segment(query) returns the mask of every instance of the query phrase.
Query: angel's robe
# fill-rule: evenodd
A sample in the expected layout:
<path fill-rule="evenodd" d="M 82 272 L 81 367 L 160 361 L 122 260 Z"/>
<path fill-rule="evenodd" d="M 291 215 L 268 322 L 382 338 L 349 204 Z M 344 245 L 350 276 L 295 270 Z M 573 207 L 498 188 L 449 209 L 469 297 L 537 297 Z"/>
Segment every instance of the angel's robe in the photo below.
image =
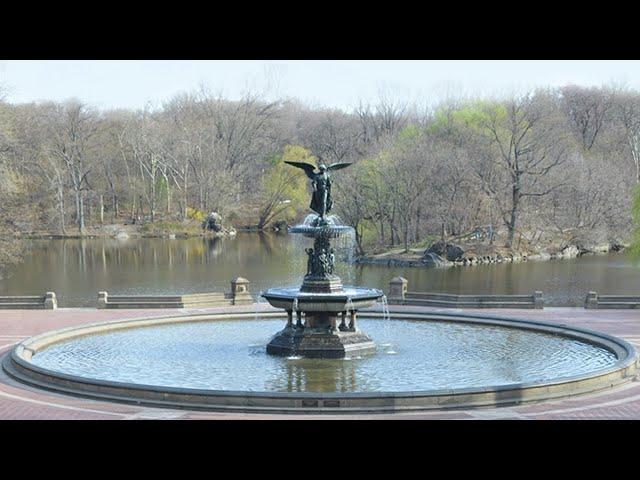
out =
<path fill-rule="evenodd" d="M 314 173 L 312 182 L 314 189 L 311 200 L 310 208 L 321 216 L 327 215 L 332 207 L 331 186 L 331 182 L 328 174 L 325 172 L 323 173 Z"/>

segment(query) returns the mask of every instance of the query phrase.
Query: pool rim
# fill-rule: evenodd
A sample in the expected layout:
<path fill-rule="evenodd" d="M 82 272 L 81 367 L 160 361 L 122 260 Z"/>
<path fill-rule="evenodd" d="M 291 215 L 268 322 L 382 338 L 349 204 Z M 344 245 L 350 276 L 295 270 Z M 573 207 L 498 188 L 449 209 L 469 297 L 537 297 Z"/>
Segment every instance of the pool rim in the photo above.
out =
<path fill-rule="evenodd" d="M 284 313 L 276 310 L 259 312 L 244 309 L 237 311 L 198 313 L 186 313 L 113 320 L 47 331 L 22 341 L 3 357 L 2 366 L 7 374 L 18 381 L 43 389 L 94 399 L 154 406 L 197 410 L 249 412 L 254 413 L 363 413 L 409 411 L 510 405 L 589 393 L 632 381 L 640 365 L 636 349 L 626 340 L 598 331 L 556 323 L 480 313 L 450 312 L 390 309 L 393 317 L 404 320 L 457 322 L 520 329 L 563 336 L 604 348 L 615 354 L 618 360 L 612 365 L 586 373 L 537 381 L 477 387 L 389 392 L 354 392 L 350 393 L 286 392 L 215 390 L 149 385 L 82 377 L 44 368 L 29 362 L 37 352 L 56 343 L 83 336 L 125 329 L 203 321 L 284 318 Z M 379 311 L 366 309 L 361 312 L 363 318 L 383 317 Z"/>

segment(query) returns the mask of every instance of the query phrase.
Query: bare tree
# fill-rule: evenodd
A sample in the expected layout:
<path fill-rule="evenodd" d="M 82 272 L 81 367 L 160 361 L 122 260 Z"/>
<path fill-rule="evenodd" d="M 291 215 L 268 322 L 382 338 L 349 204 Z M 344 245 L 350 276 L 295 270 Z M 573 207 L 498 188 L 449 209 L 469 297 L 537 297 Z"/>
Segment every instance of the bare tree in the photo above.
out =
<path fill-rule="evenodd" d="M 598 136 L 607 122 L 612 104 L 612 96 L 610 92 L 604 89 L 592 88 L 587 88 L 575 86 L 568 86 L 560 89 L 560 94 L 563 107 L 572 127 L 578 136 L 582 145 L 586 150 L 590 150 L 594 145 Z"/>
<path fill-rule="evenodd" d="M 509 100 L 503 106 L 489 105 L 484 110 L 484 117 L 480 122 L 490 148 L 480 157 L 481 161 L 476 163 L 476 172 L 480 179 L 484 190 L 497 204 L 508 232 L 506 245 L 511 248 L 518 223 L 522 199 L 545 196 L 563 185 L 562 179 L 548 183 L 544 181 L 548 174 L 562 164 L 566 159 L 568 148 L 557 130 L 550 111 L 535 102 L 536 96 L 526 95 Z"/>
<path fill-rule="evenodd" d="M 627 93 L 620 96 L 615 103 L 614 109 L 616 118 L 622 125 L 627 148 L 635 169 L 635 176 L 636 184 L 640 184 L 640 98 L 636 95 Z"/>
<path fill-rule="evenodd" d="M 66 168 L 75 199 L 76 222 L 80 233 L 84 233 L 85 227 L 85 192 L 89 189 L 88 176 L 92 168 L 88 158 L 89 151 L 91 147 L 90 143 L 99 126 L 96 114 L 82 103 L 75 101 L 70 101 L 64 105 L 60 105 L 56 110 L 56 116 L 50 121 L 51 147 L 51 153 L 62 161 Z"/>

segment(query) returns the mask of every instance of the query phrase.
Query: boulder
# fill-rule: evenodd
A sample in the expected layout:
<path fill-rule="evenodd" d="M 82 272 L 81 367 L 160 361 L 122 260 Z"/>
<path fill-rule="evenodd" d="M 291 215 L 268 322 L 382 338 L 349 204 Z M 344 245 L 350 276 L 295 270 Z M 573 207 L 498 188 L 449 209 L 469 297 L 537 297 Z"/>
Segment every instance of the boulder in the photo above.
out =
<path fill-rule="evenodd" d="M 625 249 L 625 245 L 620 243 L 614 242 L 613 241 L 610 245 L 610 251 L 614 252 L 618 252 L 623 250 Z"/>
<path fill-rule="evenodd" d="M 575 258 L 579 256 L 581 252 L 579 248 L 580 247 L 578 247 L 574 245 L 569 245 L 563 248 L 558 256 L 562 258 Z"/>
<path fill-rule="evenodd" d="M 452 243 L 447 243 L 441 240 L 431 245 L 425 252 L 425 256 L 432 253 L 444 258 L 449 261 L 456 261 L 461 259 L 465 252 L 460 246 Z"/>
<path fill-rule="evenodd" d="M 216 212 L 212 212 L 208 214 L 203 223 L 203 229 L 208 230 L 216 232 L 220 232 L 223 230 L 222 221 L 222 216 Z"/>
<path fill-rule="evenodd" d="M 443 267 L 448 266 L 451 264 L 445 259 L 436 253 L 430 252 L 424 255 L 421 260 L 421 263 L 426 266 L 433 267 Z"/>
<path fill-rule="evenodd" d="M 286 232 L 288 228 L 288 222 L 285 220 L 279 220 L 274 223 L 273 228 L 276 232 Z"/>

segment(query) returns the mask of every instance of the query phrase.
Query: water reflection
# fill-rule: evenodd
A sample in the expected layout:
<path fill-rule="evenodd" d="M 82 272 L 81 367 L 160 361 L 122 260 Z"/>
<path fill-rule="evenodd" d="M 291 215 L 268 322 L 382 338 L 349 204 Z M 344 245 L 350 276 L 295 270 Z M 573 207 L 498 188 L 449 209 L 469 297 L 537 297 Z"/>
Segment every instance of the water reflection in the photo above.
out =
<path fill-rule="evenodd" d="M 357 364 L 351 359 L 326 359 L 321 362 L 317 360 L 293 357 L 282 358 L 281 368 L 266 381 L 266 391 L 297 392 L 309 391 L 320 392 L 353 392 L 361 389 L 357 381 Z"/>
<path fill-rule="evenodd" d="M 89 306 L 94 304 L 97 290 L 106 290 L 112 293 L 154 294 L 202 292 L 228 289 L 230 280 L 239 274 L 249 279 L 251 291 L 257 293 L 270 287 L 300 284 L 306 268 L 304 249 L 310 240 L 298 235 L 252 234 L 238 234 L 236 238 L 148 239 L 92 239 L 36 240 L 27 241 L 28 250 L 23 263 L 8 268 L 6 278 L 0 280 L 0 295 L 17 295 L 38 294 L 52 290 L 57 293 L 60 306 Z M 439 292 L 529 294 L 536 290 L 543 290 L 546 305 L 582 305 L 589 289 L 611 294 L 636 294 L 639 269 L 622 253 L 567 260 L 490 265 L 444 269 L 431 269 L 372 266 L 353 266 L 343 261 L 338 264 L 337 271 L 345 284 L 364 285 L 387 290 L 388 280 L 401 274 L 409 280 L 410 289 Z"/>

